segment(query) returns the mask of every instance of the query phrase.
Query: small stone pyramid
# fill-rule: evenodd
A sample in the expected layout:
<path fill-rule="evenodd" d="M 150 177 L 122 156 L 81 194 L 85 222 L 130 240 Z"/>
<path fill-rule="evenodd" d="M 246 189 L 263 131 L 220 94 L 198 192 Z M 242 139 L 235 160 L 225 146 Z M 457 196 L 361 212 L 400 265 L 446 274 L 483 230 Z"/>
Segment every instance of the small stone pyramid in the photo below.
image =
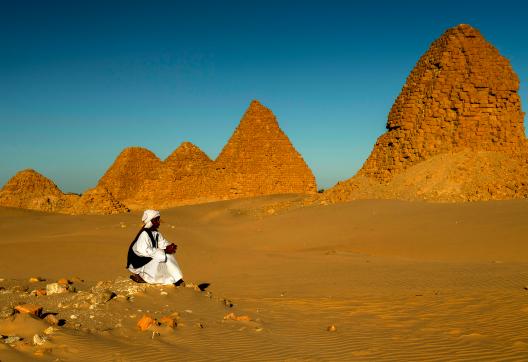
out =
<path fill-rule="evenodd" d="M 440 38 L 433 42 L 429 49 L 419 60 L 407 79 L 406 83 L 391 109 L 387 121 L 387 132 L 379 137 L 370 156 L 359 172 L 360 175 L 372 177 L 384 182 L 390 181 L 394 176 L 411 166 L 440 154 L 468 149 L 479 151 L 497 151 L 509 154 L 520 154 L 526 149 L 526 143 L 520 99 L 518 94 L 519 80 L 508 60 L 499 54 L 498 50 L 485 40 L 478 30 L 466 24 L 462 24 L 446 31 Z"/>
<path fill-rule="evenodd" d="M 76 214 L 114 214 L 125 213 L 130 211 L 125 205 L 113 197 L 113 195 L 104 187 L 97 187 L 85 191 L 78 201 L 73 206 L 71 213 Z"/>
<path fill-rule="evenodd" d="M 214 166 L 220 175 L 225 174 L 225 179 L 223 184 L 225 195 L 250 196 L 285 193 L 316 193 L 316 187 L 315 178 L 301 156 L 295 149 L 288 138 L 280 128 L 274 115 L 270 110 L 254 99 L 250 105 L 233 134 L 215 161 Z"/>
<path fill-rule="evenodd" d="M 0 191 L 0 206 L 23 208 L 51 212 L 62 212 L 66 209 L 72 208 L 73 203 L 80 197 L 77 195 L 66 195 L 50 180 L 41 174 L 32 169 L 27 169 L 19 172 L 8 181 Z"/>
<path fill-rule="evenodd" d="M 164 166 L 169 168 L 177 174 L 183 175 L 187 175 L 195 173 L 202 173 L 204 169 L 208 168 L 213 161 L 199 148 L 190 142 L 184 142 L 166 158 L 164 162 Z"/>
<path fill-rule="evenodd" d="M 97 187 L 105 189 L 117 200 L 128 206 L 131 202 L 133 205 L 137 193 L 141 190 L 144 183 L 150 180 L 157 180 L 162 166 L 161 160 L 152 152 L 144 148 L 138 147 L 130 147 L 123 150 L 116 159 L 100 180 Z M 155 190 L 146 190 L 146 192 L 155 192 Z"/>

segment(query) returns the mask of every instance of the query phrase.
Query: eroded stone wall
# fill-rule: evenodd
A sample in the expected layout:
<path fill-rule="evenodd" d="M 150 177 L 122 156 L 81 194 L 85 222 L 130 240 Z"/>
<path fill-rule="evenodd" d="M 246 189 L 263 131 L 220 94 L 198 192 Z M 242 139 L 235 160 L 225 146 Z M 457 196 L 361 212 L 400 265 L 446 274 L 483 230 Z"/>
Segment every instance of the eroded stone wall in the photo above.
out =
<path fill-rule="evenodd" d="M 521 153 L 526 149 L 526 144 L 520 100 L 518 93 L 519 81 L 508 60 L 499 54 L 498 50 L 485 40 L 477 29 L 464 24 L 448 30 L 432 44 L 428 51 L 422 56 L 409 76 L 400 94 L 392 107 L 388 117 L 387 126 L 388 131 L 378 139 L 370 156 L 358 174 L 387 182 L 407 168 L 436 155 L 452 151 L 456 152 L 465 149 L 484 151 L 496 151 L 514 155 Z"/>

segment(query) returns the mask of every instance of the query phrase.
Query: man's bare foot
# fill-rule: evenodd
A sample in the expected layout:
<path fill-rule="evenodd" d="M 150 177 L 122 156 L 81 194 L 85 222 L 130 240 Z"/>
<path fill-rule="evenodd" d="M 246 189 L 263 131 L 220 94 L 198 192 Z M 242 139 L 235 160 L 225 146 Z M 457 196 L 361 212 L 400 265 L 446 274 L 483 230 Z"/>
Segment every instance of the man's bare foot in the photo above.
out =
<path fill-rule="evenodd" d="M 146 283 L 146 281 L 137 274 L 132 274 L 134 275 L 130 275 L 130 279 L 137 283 Z"/>

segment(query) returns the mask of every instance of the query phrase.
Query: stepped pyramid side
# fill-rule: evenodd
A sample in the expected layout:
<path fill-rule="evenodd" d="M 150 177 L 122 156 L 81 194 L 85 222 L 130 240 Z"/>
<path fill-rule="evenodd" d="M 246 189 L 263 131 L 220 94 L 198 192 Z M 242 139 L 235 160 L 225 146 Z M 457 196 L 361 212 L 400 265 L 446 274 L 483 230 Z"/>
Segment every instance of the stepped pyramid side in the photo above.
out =
<path fill-rule="evenodd" d="M 330 202 L 336 202 L 367 198 L 378 198 L 439 201 L 446 202 L 528 198 L 528 151 L 523 122 L 524 115 L 518 94 L 519 81 L 508 61 L 471 26 L 463 24 L 446 31 L 419 60 L 390 111 L 387 124 L 388 131 L 378 139 L 370 156 L 357 174 L 350 179 L 339 183 L 324 194 L 323 198 Z"/>
<path fill-rule="evenodd" d="M 125 213 L 130 211 L 125 205 L 113 197 L 113 196 L 105 187 L 95 187 L 97 188 L 90 189 L 84 192 L 82 196 L 74 203 L 72 210 L 68 213 L 77 214 L 114 214 Z"/>
<path fill-rule="evenodd" d="M 213 162 L 200 148 L 189 142 L 184 142 L 163 161 L 164 167 L 169 167 L 176 175 L 191 175 L 197 173 L 203 173 L 204 169 L 208 168 Z"/>
<path fill-rule="evenodd" d="M 275 117 L 271 111 L 257 101 L 253 101 L 243 116 L 240 123 L 214 163 L 215 177 L 221 180 L 221 188 L 217 191 L 222 198 L 287 193 L 316 193 L 316 185 L 314 176 L 299 153 L 295 149 L 288 138 L 280 128 Z"/>
<path fill-rule="evenodd" d="M 101 188 L 100 192 L 108 192 L 117 200 L 129 207 L 129 203 L 135 204 L 136 195 L 142 188 L 143 183 L 150 180 L 157 180 L 162 166 L 161 160 L 153 153 L 145 148 L 137 147 L 130 147 L 123 150 L 103 176 L 98 183 L 97 188 Z M 157 190 L 148 190 L 147 192 L 154 192 Z"/>
<path fill-rule="evenodd" d="M 525 152 L 526 143 L 520 99 L 518 93 L 519 81 L 508 60 L 499 54 L 498 50 L 485 40 L 477 29 L 462 24 L 448 30 L 432 44 L 428 51 L 422 56 L 409 76 L 400 94 L 392 107 L 388 117 L 387 126 L 388 131 L 378 139 L 371 154 L 358 174 L 378 179 L 379 181 L 388 182 L 396 175 L 409 167 L 439 154 L 470 149 L 480 151 L 495 151 L 515 155 Z"/>

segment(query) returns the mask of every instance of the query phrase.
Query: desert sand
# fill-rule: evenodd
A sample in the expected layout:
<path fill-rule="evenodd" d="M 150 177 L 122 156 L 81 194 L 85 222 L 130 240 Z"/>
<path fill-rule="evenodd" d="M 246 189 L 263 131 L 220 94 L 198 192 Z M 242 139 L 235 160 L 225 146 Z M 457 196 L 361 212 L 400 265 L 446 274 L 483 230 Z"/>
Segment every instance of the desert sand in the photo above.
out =
<path fill-rule="evenodd" d="M 28 303 L 43 307 L 39 318 L 22 313 L 0 318 L 0 361 L 48 360 L 53 361 L 242 360 L 277 361 L 332 360 L 525 360 L 528 356 L 528 243 L 528 200 L 475 202 L 461 204 L 371 200 L 283 209 L 273 207 L 281 203 L 298 201 L 302 196 L 289 195 L 234 200 L 162 210 L 161 232 L 178 246 L 177 257 L 188 284 L 211 283 L 204 293 L 189 287 L 148 286 L 130 281 L 124 267 L 127 248 L 140 226 L 140 213 L 72 216 L 9 208 L 0 208 L 0 280 L 0 309 L 9 315 L 10 308 Z M 31 291 L 43 288 L 64 277 L 73 282 L 66 293 L 36 296 Z M 173 315 L 176 326 L 154 325 L 141 332 L 136 323 L 146 314 L 160 322 L 163 316 Z M 50 322 L 42 317 L 52 312 L 64 325 L 50 327 Z M 40 277 L 43 281 L 29 282 L 30 277 Z"/>

